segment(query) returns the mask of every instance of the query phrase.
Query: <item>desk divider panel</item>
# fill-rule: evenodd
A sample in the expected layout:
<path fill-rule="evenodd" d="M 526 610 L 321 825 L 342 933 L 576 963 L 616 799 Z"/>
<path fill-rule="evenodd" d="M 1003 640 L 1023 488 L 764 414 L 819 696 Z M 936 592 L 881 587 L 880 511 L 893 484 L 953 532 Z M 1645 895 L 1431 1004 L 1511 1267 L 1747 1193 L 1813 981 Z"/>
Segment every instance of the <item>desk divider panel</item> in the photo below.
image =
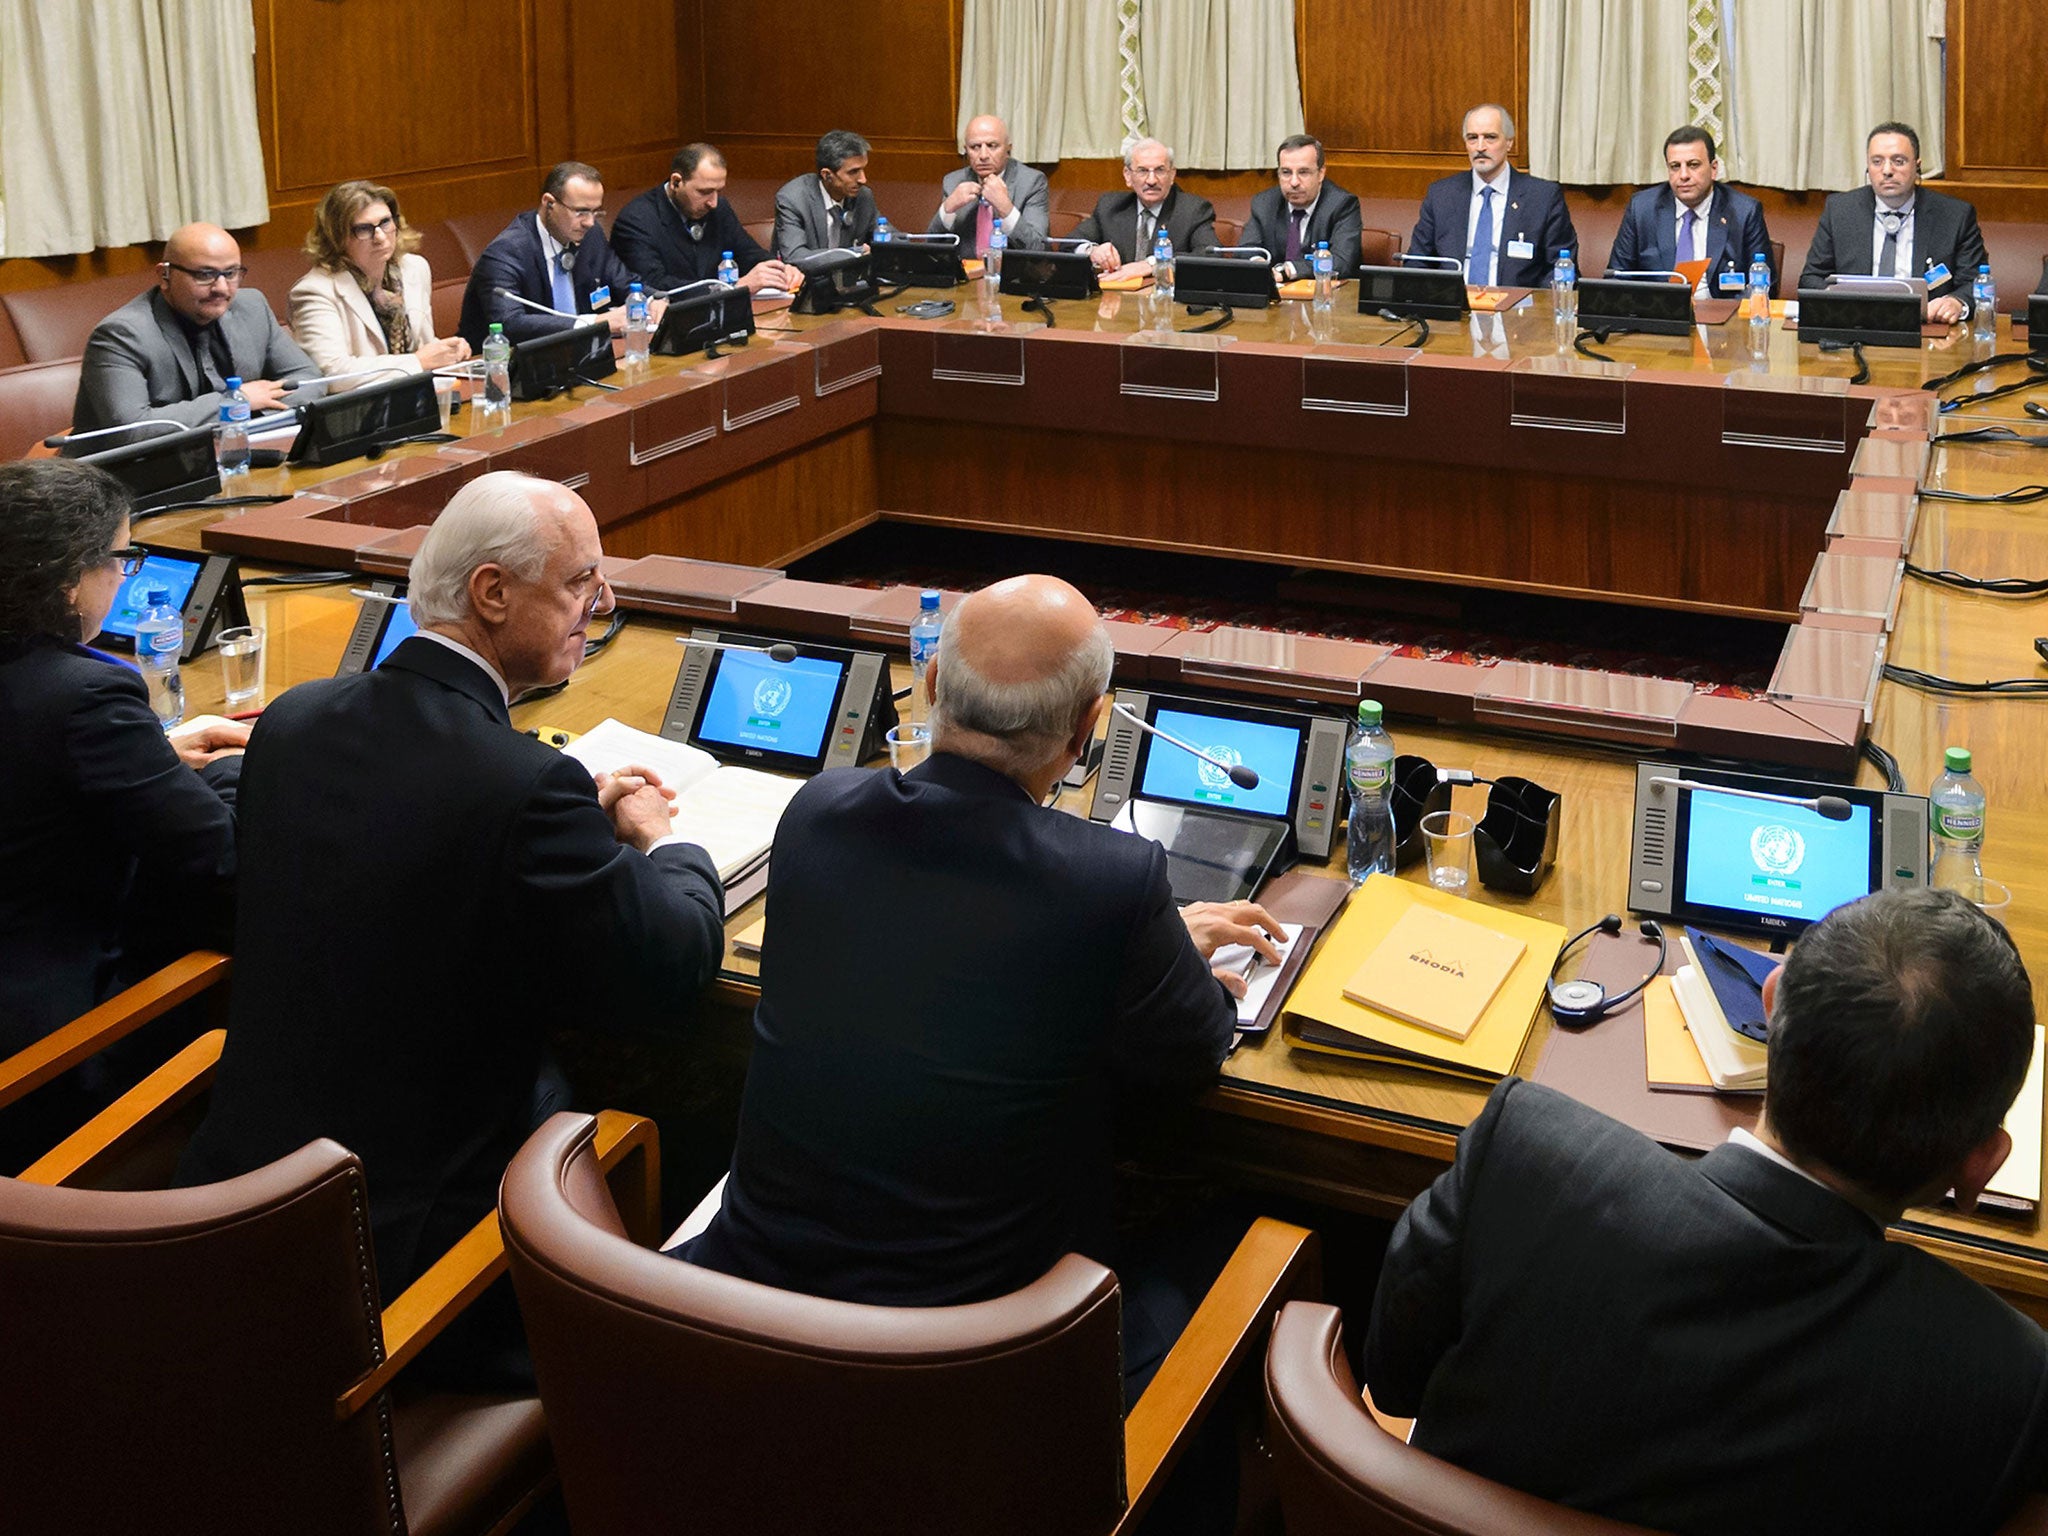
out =
<path fill-rule="evenodd" d="M 976 333 L 937 332 L 930 335 L 932 350 L 928 376 L 932 381 L 1022 388 L 1026 382 L 1026 356 L 1022 331 L 1005 327 L 1002 332 Z"/>
<path fill-rule="evenodd" d="M 1845 539 L 1877 539 L 1898 544 L 1902 552 L 1910 549 L 1918 521 L 1919 499 L 1909 494 L 1851 488 L 1840 492 L 1825 531 L 1829 544 Z"/>
<path fill-rule="evenodd" d="M 722 394 L 722 426 L 727 433 L 738 431 L 800 406 L 804 397 L 804 362 L 808 360 L 806 350 L 789 344 L 777 344 L 770 352 L 716 359 L 708 368 L 719 371 Z"/>
<path fill-rule="evenodd" d="M 1155 657 L 1154 676 L 1163 682 L 1232 689 L 1293 699 L 1334 704 L 1349 711 L 1365 693 L 1364 681 L 1391 653 L 1391 647 L 1369 643 L 1226 626 L 1211 630 L 1183 632 L 1160 647 Z"/>
<path fill-rule="evenodd" d="M 431 524 L 460 487 L 489 467 L 489 456 L 463 445 L 443 448 L 437 453 L 386 462 L 361 472 L 325 482 L 315 497 L 330 501 L 328 506 L 312 513 L 313 519 L 397 529 Z M 284 507 L 316 498 L 303 495 Z"/>
<path fill-rule="evenodd" d="M 1509 366 L 1511 427 L 1621 435 L 1627 432 L 1628 380 L 1635 371 L 1634 364 L 1602 362 L 1571 357 L 1529 357 L 1516 360 Z"/>
<path fill-rule="evenodd" d="M 1187 334 L 1169 331 L 1139 331 L 1126 337 L 1119 349 L 1119 393 L 1123 396 L 1216 403 L 1221 397 L 1219 353 L 1237 340 L 1231 336 Z"/>
<path fill-rule="evenodd" d="M 1823 552 L 1813 567 L 1800 600 L 1801 628 L 1814 627 L 1888 633 L 1893 628 L 1900 599 L 1905 562 L 1896 555 L 1863 555 L 1832 549 Z"/>
<path fill-rule="evenodd" d="M 1918 481 L 1925 474 L 1932 449 L 1926 436 L 1887 432 L 1867 435 L 1857 446 L 1850 468 L 1851 476 Z"/>
<path fill-rule="evenodd" d="M 1728 374 L 1721 392 L 1722 423 L 1721 434 L 1723 444 L 1835 453 L 1847 452 L 1853 439 L 1851 428 L 1853 412 L 1846 378 L 1781 376 L 1740 371 Z"/>
<path fill-rule="evenodd" d="M 871 325 L 841 321 L 801 335 L 802 343 L 813 348 L 815 353 L 814 396 L 820 398 L 879 378 L 882 372 L 879 335 Z"/>
<path fill-rule="evenodd" d="M 866 590 L 867 601 L 847 616 L 848 636 L 856 642 L 908 650 L 909 631 L 920 610 L 922 589 L 914 585 L 894 584 L 878 591 Z M 967 593 L 950 589 L 940 589 L 940 610 L 942 618 L 949 615 Z"/>
<path fill-rule="evenodd" d="M 1565 727 L 1575 735 L 1669 747 L 1676 740 L 1679 715 L 1695 691 L 1686 681 L 1517 661 L 1504 661 L 1486 670 L 1473 695 L 1474 720 L 1535 729 Z"/>
<path fill-rule="evenodd" d="M 674 375 L 630 388 L 613 399 L 630 413 L 628 461 L 635 468 L 714 439 L 720 431 L 722 396 L 709 382 L 690 375 Z"/>
<path fill-rule="evenodd" d="M 784 571 L 654 554 L 630 562 L 608 579 L 621 605 L 653 611 L 700 618 L 729 619 L 737 612 L 740 599 L 786 577 Z"/>
<path fill-rule="evenodd" d="M 605 509 L 618 504 L 625 489 L 632 417 L 627 409 L 605 400 L 586 403 L 564 413 L 514 423 L 498 432 L 467 440 L 457 448 L 441 451 L 483 454 L 487 471 L 511 470 L 554 481 L 580 493 L 602 517 Z"/>
<path fill-rule="evenodd" d="M 1304 411 L 1378 415 L 1405 418 L 1410 414 L 1410 365 L 1423 354 L 1414 349 L 1333 345 L 1315 347 L 1301 358 L 1300 402 Z"/>
<path fill-rule="evenodd" d="M 1871 718 L 1890 637 L 1881 630 L 1835 628 L 1805 623 L 1791 626 L 1766 693 L 1772 699 L 1794 703 L 1823 705 L 1854 710 L 1866 724 Z"/>

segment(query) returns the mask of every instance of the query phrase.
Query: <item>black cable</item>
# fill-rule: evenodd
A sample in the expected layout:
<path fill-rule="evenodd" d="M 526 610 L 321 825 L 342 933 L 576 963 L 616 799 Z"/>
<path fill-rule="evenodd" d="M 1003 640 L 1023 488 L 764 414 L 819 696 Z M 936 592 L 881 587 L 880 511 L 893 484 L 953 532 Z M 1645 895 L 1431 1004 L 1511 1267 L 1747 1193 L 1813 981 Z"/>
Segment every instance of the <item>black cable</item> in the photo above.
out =
<path fill-rule="evenodd" d="M 179 511 L 274 505 L 294 499 L 290 494 L 226 497 L 175 502 L 131 514 L 131 523 L 147 518 Z"/>
<path fill-rule="evenodd" d="M 1057 328 L 1050 301 L 1041 296 L 1032 296 L 1024 300 L 1022 307 L 1028 311 L 1033 311 L 1042 315 L 1048 329 Z"/>
<path fill-rule="evenodd" d="M 2048 595 L 2048 579 L 2034 579 L 2015 577 L 1972 577 L 1952 570 L 1923 568 L 1907 563 L 1904 568 L 1906 575 L 1957 590 L 1981 592 L 1996 596 L 2025 597 Z"/>
<path fill-rule="evenodd" d="M 1195 326 L 1179 328 L 1180 334 L 1201 334 L 1215 331 L 1230 323 L 1234 318 L 1234 312 L 1228 305 L 1220 306 L 1221 312 L 1216 319 Z"/>
<path fill-rule="evenodd" d="M 1605 330 L 1598 331 L 1581 331 L 1575 336 L 1573 344 L 1574 350 L 1591 359 L 1612 363 L 1618 361 L 1611 356 L 1595 351 L 1588 342 L 1596 342 L 1605 346 L 1611 333 Z"/>
<path fill-rule="evenodd" d="M 1426 319 L 1419 317 L 1403 321 L 1397 316 L 1382 312 L 1381 318 L 1399 321 L 1399 328 L 1374 345 L 1390 346 L 1405 332 L 1413 328 L 1419 331 L 1415 344 L 1418 347 L 1425 345 L 1428 338 L 1428 328 Z"/>
<path fill-rule="evenodd" d="M 338 570 L 304 572 L 271 576 L 242 577 L 239 584 L 244 588 L 262 586 L 313 586 L 338 584 L 356 580 L 356 573 L 352 571 Z"/>
<path fill-rule="evenodd" d="M 1987 442 L 2008 442 L 2029 447 L 2048 447 L 2048 434 L 2022 433 L 2011 427 L 2003 426 L 1986 426 L 1937 435 L 1930 439 L 1933 444 Z"/>
<path fill-rule="evenodd" d="M 2048 485 L 2030 484 L 1999 493 L 1971 493 L 1941 490 L 1924 486 L 1916 486 L 1916 493 L 1923 499 L 1978 504 L 2027 504 L 2048 499 Z"/>
<path fill-rule="evenodd" d="M 594 639 L 586 637 L 583 658 L 587 660 L 598 654 L 616 639 L 627 623 L 628 615 L 624 609 L 615 609 L 602 633 Z"/>
<path fill-rule="evenodd" d="M 1856 363 L 1856 370 L 1847 381 L 1853 386 L 1868 382 L 1870 373 L 1862 342 L 1821 341 L 1818 345 L 1822 354 L 1850 350 Z"/>
<path fill-rule="evenodd" d="M 1937 411 L 1942 414 L 1951 413 L 1967 405 L 1987 403 L 2019 393 L 2048 386 L 2048 380 L 2030 378 L 2021 380 L 1986 391 L 1968 393 L 1942 399 L 1937 404 Z"/>
<path fill-rule="evenodd" d="M 372 447 L 363 455 L 366 459 L 375 460 L 380 458 L 391 449 L 400 446 L 422 443 L 450 443 L 462 441 L 461 435 L 436 430 L 395 439 Z"/>
<path fill-rule="evenodd" d="M 1908 793 L 1908 787 L 1897 759 L 1878 743 L 1874 738 L 1866 737 L 1861 746 L 1861 755 L 1885 775 L 1888 791 L 1895 793 Z"/>
<path fill-rule="evenodd" d="M 1925 391 L 1934 392 L 1949 384 L 2013 361 L 2025 361 L 2035 368 L 2048 367 L 2048 363 L 2036 362 L 2032 353 L 2002 353 L 1965 364 L 1941 376 L 1924 381 L 1919 387 Z"/>
<path fill-rule="evenodd" d="M 1987 680 L 1979 682 L 1951 679 L 1887 663 L 1882 670 L 1884 678 L 1905 687 L 1938 694 L 2007 696 L 2014 697 L 2048 698 L 2048 678 L 2016 678 Z"/>

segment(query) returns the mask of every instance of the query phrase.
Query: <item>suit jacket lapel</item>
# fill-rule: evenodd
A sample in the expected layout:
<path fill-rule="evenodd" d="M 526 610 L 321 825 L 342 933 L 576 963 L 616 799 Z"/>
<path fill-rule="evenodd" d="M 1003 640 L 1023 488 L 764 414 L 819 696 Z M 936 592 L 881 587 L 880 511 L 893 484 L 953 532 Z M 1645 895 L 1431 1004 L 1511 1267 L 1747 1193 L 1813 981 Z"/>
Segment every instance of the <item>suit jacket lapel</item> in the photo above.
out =
<path fill-rule="evenodd" d="M 1704 250 L 1709 272 L 1717 270 L 1726 251 L 1729 234 L 1729 198 L 1727 190 L 1717 185 L 1713 190 L 1706 210 L 1708 223 Z"/>
<path fill-rule="evenodd" d="M 1875 193 L 1867 186 L 1860 191 L 1856 204 L 1856 227 L 1852 232 L 1857 243 L 1852 252 L 1852 260 L 1841 265 L 1839 270 L 1850 273 L 1874 274 L 1876 265 L 1875 245 L 1877 226 Z M 1916 244 L 1918 234 L 1916 219 Z"/>
<path fill-rule="evenodd" d="M 377 343 L 379 350 L 385 350 L 383 327 L 360 282 L 351 270 L 345 268 L 334 274 L 334 280 L 342 295 L 344 305 L 366 329 L 367 335 Z M 404 292 L 404 272 L 401 266 L 400 271 L 402 296 Z M 395 253 L 391 260 L 398 263 L 401 258 Z"/>
<path fill-rule="evenodd" d="M 170 354 L 180 371 L 188 398 L 203 393 L 201 373 L 183 328 L 159 291 L 152 293 L 150 308 L 159 330 L 164 338 Z"/>

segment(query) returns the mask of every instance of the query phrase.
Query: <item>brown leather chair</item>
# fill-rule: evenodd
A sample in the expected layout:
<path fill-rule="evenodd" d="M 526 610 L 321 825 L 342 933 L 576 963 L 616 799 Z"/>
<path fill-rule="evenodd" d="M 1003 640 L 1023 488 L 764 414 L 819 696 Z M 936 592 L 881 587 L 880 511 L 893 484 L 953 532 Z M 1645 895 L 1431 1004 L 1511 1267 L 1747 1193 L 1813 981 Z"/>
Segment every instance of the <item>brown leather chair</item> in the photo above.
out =
<path fill-rule="evenodd" d="M 1220 1391 L 1222 1377 L 1255 1347 L 1279 1295 L 1313 1274 L 1314 1235 L 1276 1222 L 1259 1222 L 1127 1421 L 1122 1413 L 1117 1280 L 1104 1268 L 1073 1254 L 1025 1289 L 988 1303 L 926 1310 L 855 1305 L 791 1294 L 683 1263 L 631 1243 L 594 1167 L 590 1120 L 560 1113 L 538 1130 L 509 1166 L 499 1197 L 505 1244 L 536 1364 L 572 1525 L 581 1532 L 633 1533 L 691 1527 L 724 1533 L 972 1531 L 979 1536 L 1098 1536 L 1133 1526 L 1189 1430 Z"/>
<path fill-rule="evenodd" d="M 1383 1428 L 1366 1406 L 1342 1352 L 1342 1314 L 1333 1306 L 1296 1301 L 1286 1304 L 1274 1326 L 1266 1362 L 1267 1441 L 1273 1455 L 1288 1536 L 1496 1536 L 1648 1536 L 1644 1528 L 1582 1513 L 1500 1485 L 1410 1446 Z"/>
<path fill-rule="evenodd" d="M 117 276 L 0 294 L 0 307 L 5 309 L 28 362 L 49 362 L 82 357 L 89 334 L 103 318 L 155 284 L 154 268 Z"/>
<path fill-rule="evenodd" d="M 443 227 L 454 240 L 470 270 L 484 249 L 509 226 L 520 209 L 500 209 L 488 212 L 459 215 L 446 221 Z M 532 204 L 526 205 L 527 211 L 532 211 L 537 205 L 537 196 Z M 437 280 L 443 276 L 436 267 Z"/>
<path fill-rule="evenodd" d="M 0 1441 L 9 1447 L 5 1497 L 10 1529 L 213 1533 L 225 1529 L 292 1531 L 300 1536 L 441 1535 L 506 1531 L 552 1480 L 544 1423 L 536 1399 L 430 1394 L 396 1406 L 382 1390 L 350 1402 L 351 1389 L 380 1375 L 391 1313 L 380 1313 L 365 1231 L 366 1190 L 359 1162 L 324 1139 L 245 1177 L 195 1189 L 112 1192 L 0 1181 L 0 1357 L 8 1361 L 0 1396 Z"/>
<path fill-rule="evenodd" d="M 0 371 L 18 367 L 29 361 L 19 336 L 4 307 L 0 307 Z"/>
<path fill-rule="evenodd" d="M 1361 261 L 1366 266 L 1389 266 L 1397 264 L 1402 247 L 1402 236 L 1396 231 L 1367 226 L 1361 230 Z"/>
<path fill-rule="evenodd" d="M 262 293 L 279 322 L 289 329 L 291 288 L 311 269 L 311 261 L 302 247 L 294 246 L 259 249 L 244 248 L 242 260 L 249 270 L 241 286 Z"/>
<path fill-rule="evenodd" d="M 1101 189 L 1065 187 L 1051 190 L 1047 233 L 1054 238 L 1070 238 L 1075 230 L 1093 211 L 1102 194 Z"/>
<path fill-rule="evenodd" d="M 742 227 L 756 243 L 773 254 L 774 219 L 771 217 L 766 219 L 756 219 L 743 222 Z"/>
<path fill-rule="evenodd" d="M 0 369 L 0 458 L 20 458 L 46 437 L 66 432 L 72 419 L 82 365 L 81 359 L 75 358 Z"/>

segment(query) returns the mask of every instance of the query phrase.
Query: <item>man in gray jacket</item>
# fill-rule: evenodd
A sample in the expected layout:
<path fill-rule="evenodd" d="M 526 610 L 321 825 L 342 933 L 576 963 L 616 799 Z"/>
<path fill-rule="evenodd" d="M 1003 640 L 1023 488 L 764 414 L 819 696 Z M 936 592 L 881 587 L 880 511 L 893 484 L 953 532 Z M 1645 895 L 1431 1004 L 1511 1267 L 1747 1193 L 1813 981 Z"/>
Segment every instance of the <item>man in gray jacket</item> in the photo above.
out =
<path fill-rule="evenodd" d="M 217 419 L 229 377 L 237 377 L 254 413 L 277 409 L 291 384 L 321 377 L 320 370 L 280 325 L 262 293 L 240 287 L 245 272 L 236 240 L 219 226 L 194 222 L 171 235 L 156 271 L 158 285 L 120 308 L 97 325 L 87 342 L 73 415 L 72 430 L 82 432 L 158 417 L 196 427 Z"/>
<path fill-rule="evenodd" d="M 962 258 L 978 257 L 986 250 L 993 228 L 1000 223 L 1010 246 L 1024 248 L 1044 246 L 1049 228 L 1049 188 L 1046 177 L 1034 168 L 1012 160 L 1010 131 L 1000 118 L 982 114 L 968 124 L 965 147 L 966 166 L 947 175 L 942 184 L 942 202 L 927 231 L 934 234 L 951 233 L 959 237 Z"/>
<path fill-rule="evenodd" d="M 876 225 L 877 209 L 865 175 L 871 147 L 860 135 L 844 130 L 832 130 L 818 140 L 815 172 L 794 178 L 779 189 L 775 201 L 774 252 L 782 261 L 794 264 L 825 251 L 854 248 L 869 243 Z"/>

